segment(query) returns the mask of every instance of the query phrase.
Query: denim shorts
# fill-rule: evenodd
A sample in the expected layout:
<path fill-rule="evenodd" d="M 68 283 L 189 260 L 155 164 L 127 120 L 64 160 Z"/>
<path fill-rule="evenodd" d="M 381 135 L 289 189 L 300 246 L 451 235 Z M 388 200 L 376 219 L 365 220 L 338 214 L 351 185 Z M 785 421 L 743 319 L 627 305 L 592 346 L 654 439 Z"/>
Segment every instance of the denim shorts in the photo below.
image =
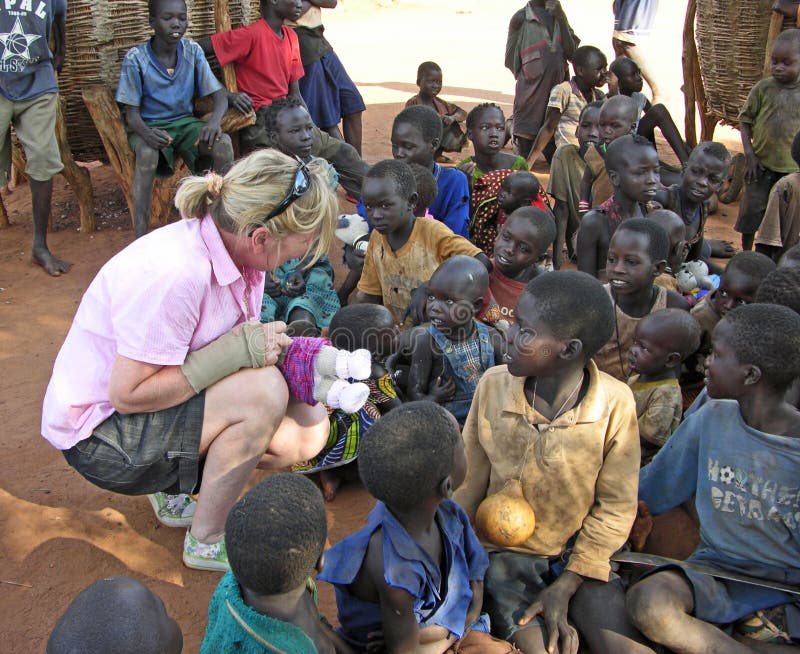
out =
<path fill-rule="evenodd" d="M 202 474 L 199 450 L 203 419 L 205 394 L 202 392 L 182 404 L 160 411 L 150 413 L 120 414 L 115 412 L 95 429 L 91 435 L 64 452 L 66 461 L 90 482 L 104 489 L 127 495 L 142 495 L 161 491 L 173 494 L 196 492 Z"/>

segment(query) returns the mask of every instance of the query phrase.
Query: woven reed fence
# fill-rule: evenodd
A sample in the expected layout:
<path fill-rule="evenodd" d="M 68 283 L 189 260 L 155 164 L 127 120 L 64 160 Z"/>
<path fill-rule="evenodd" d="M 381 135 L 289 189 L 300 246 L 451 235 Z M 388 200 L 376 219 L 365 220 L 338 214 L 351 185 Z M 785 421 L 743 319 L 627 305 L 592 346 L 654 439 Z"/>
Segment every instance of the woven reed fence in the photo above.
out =
<path fill-rule="evenodd" d="M 59 80 L 60 91 L 66 102 L 65 114 L 70 146 L 74 157 L 79 160 L 106 159 L 103 145 L 81 97 L 81 90 L 94 84 L 103 84 L 114 90 L 117 86 L 121 61 L 129 48 L 150 38 L 152 31 L 148 25 L 147 0 L 70 0 L 68 4 L 67 29 L 67 60 Z M 189 23 L 187 37 L 196 38 L 214 33 L 214 0 L 186 0 Z M 251 22 L 259 16 L 259 0 L 229 0 L 231 22 L 234 27 Z"/>
<path fill-rule="evenodd" d="M 752 86 L 762 78 L 773 0 L 698 0 L 695 31 L 700 67 L 706 98 L 706 113 L 724 123 L 738 127 L 738 115 Z M 793 27 L 788 20 L 784 28 Z"/>

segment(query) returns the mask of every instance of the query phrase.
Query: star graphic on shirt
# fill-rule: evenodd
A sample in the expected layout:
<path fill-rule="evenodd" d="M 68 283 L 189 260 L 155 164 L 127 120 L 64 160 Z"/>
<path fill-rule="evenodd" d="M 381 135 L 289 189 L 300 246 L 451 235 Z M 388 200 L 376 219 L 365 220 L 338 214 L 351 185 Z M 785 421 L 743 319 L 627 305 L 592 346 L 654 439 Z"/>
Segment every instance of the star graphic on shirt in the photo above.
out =
<path fill-rule="evenodd" d="M 10 33 L 0 33 L 0 42 L 4 47 L 4 51 L 0 59 L 0 63 L 4 63 L 10 59 L 19 58 L 26 60 L 30 60 L 30 46 L 36 41 L 42 37 L 39 35 L 25 34 L 20 19 L 16 18 L 13 28 Z"/>

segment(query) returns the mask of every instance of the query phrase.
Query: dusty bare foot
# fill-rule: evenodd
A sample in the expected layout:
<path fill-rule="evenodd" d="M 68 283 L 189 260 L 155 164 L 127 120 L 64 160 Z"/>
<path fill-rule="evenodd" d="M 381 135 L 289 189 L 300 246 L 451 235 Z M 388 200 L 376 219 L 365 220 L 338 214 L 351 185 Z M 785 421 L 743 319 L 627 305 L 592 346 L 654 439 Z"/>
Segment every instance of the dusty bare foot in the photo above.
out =
<path fill-rule="evenodd" d="M 34 248 L 32 252 L 32 258 L 33 262 L 43 267 L 46 272 L 52 276 L 59 276 L 63 273 L 68 272 L 72 264 L 57 258 L 48 250 L 46 246 Z"/>
<path fill-rule="evenodd" d="M 320 472 L 320 481 L 322 486 L 323 496 L 326 501 L 331 501 L 335 498 L 342 481 L 341 477 L 334 470 L 324 470 Z"/>
<path fill-rule="evenodd" d="M 731 258 L 738 252 L 731 242 L 717 239 L 708 239 L 707 241 L 711 249 L 711 256 L 721 258 Z"/>

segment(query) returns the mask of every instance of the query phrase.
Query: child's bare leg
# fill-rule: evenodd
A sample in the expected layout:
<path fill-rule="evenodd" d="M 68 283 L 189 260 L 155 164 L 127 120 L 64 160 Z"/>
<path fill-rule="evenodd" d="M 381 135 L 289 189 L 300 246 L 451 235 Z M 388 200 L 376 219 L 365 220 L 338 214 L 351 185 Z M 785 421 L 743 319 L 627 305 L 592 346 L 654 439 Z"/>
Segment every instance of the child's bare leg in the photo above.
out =
<path fill-rule="evenodd" d="M 258 464 L 260 469 L 279 470 L 312 458 L 322 450 L 328 440 L 330 425 L 326 409 L 321 403 L 311 406 L 290 397 L 285 417 L 274 434 L 265 453 Z"/>
<path fill-rule="evenodd" d="M 354 270 L 350 269 L 340 288 L 337 293 L 339 297 L 340 303 L 343 306 L 347 305 L 349 297 L 355 289 L 361 276 L 361 270 Z"/>
<path fill-rule="evenodd" d="M 148 233 L 153 187 L 159 157 L 159 151 L 147 145 L 144 141 L 140 140 L 136 148 L 135 167 L 133 189 L 134 219 L 134 238 L 138 238 Z"/>
<path fill-rule="evenodd" d="M 39 181 L 29 178 L 32 201 L 33 227 L 33 234 L 32 257 L 35 262 L 44 268 L 47 273 L 53 276 L 57 276 L 68 271 L 72 264 L 57 258 L 49 251 L 46 242 L 46 237 L 50 214 L 53 183 L 52 178 L 44 181 Z"/>
<path fill-rule="evenodd" d="M 635 629 L 628 618 L 625 606 L 625 595 L 621 587 L 615 584 L 589 580 L 584 581 L 570 602 L 569 616 L 579 630 L 582 642 L 588 645 L 588 649 L 593 652 L 602 652 L 652 654 L 654 650 L 646 644 L 644 636 Z"/>
<path fill-rule="evenodd" d="M 686 578 L 679 572 L 668 570 L 653 575 L 634 585 L 628 592 L 626 602 L 628 613 L 633 623 L 645 636 L 679 654 L 751 654 L 751 649 L 735 641 L 713 625 L 697 619 L 690 615 L 694 607 L 694 600 L 692 590 Z"/>
<path fill-rule="evenodd" d="M 362 136 L 363 132 L 362 125 L 362 112 L 350 114 L 343 116 L 342 124 L 344 135 L 344 140 L 352 146 L 358 153 L 360 157 L 362 154 Z"/>
<path fill-rule="evenodd" d="M 329 135 L 338 140 L 343 141 L 345 140 L 340 129 L 338 125 L 334 125 L 325 129 L 325 130 Z"/>
<path fill-rule="evenodd" d="M 766 654 L 789 654 L 800 651 L 800 647 L 793 645 L 783 645 L 764 643 L 742 636 L 736 636 L 735 639 L 739 642 L 749 647 L 751 651 Z"/>
<path fill-rule="evenodd" d="M 212 147 L 210 153 L 213 160 L 213 170 L 218 174 L 223 175 L 227 173 L 233 163 L 234 155 L 231 139 L 228 134 L 221 134 L 219 138 Z"/>
<path fill-rule="evenodd" d="M 554 213 L 557 230 L 555 240 L 553 244 L 553 266 L 555 270 L 559 270 L 561 266 L 562 253 L 565 243 L 569 219 L 569 210 L 566 203 L 556 198 L 554 208 Z"/>
<path fill-rule="evenodd" d="M 515 136 L 514 139 L 515 148 L 518 155 L 523 157 L 527 159 L 529 155 L 533 145 L 533 140 L 531 139 L 520 136 Z"/>
<path fill-rule="evenodd" d="M 662 134 L 682 164 L 684 164 L 688 161 L 689 151 L 680 134 L 669 112 L 663 104 L 657 104 L 651 106 L 650 110 L 642 116 L 639 124 L 638 133 L 651 139 L 656 127 L 660 130 Z"/>
<path fill-rule="evenodd" d="M 524 654 L 547 654 L 547 640 L 544 625 L 536 621 L 532 621 L 527 627 L 516 632 L 507 640 L 515 645 Z M 559 654 L 563 651 L 558 645 L 552 654 Z"/>
<path fill-rule="evenodd" d="M 342 482 L 342 478 L 339 469 L 334 469 L 324 470 L 320 471 L 320 480 L 323 492 L 323 496 L 326 501 L 332 501 L 335 497 Z"/>
<path fill-rule="evenodd" d="M 748 251 L 753 249 L 755 234 L 753 233 L 742 233 L 741 242 L 743 251 Z"/>

